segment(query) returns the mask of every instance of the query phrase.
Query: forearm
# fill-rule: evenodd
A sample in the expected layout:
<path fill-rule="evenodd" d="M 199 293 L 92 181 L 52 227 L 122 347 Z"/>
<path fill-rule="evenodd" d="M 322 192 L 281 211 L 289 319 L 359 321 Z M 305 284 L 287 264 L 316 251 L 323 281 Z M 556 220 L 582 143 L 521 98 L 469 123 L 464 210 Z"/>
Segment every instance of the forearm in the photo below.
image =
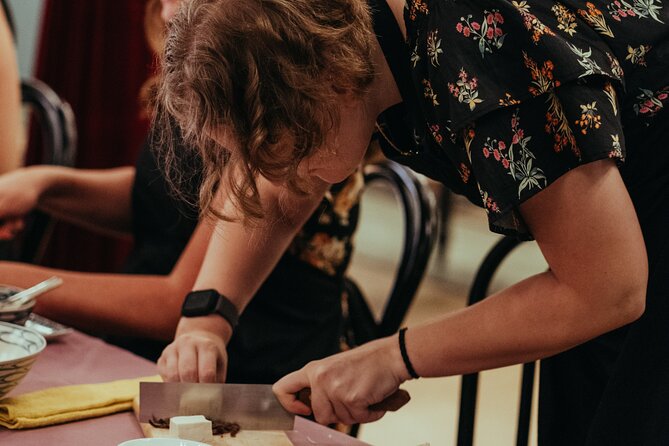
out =
<path fill-rule="evenodd" d="M 34 311 L 49 318 L 81 330 L 101 334 L 111 334 L 152 338 L 168 341 L 173 338 L 180 313 L 180 309 L 183 297 L 190 288 L 192 283 L 183 282 L 172 276 L 159 276 L 77 273 L 35 266 L 0 261 L 0 283 L 7 283 L 22 287 L 27 287 L 54 275 L 62 277 L 64 284 L 39 298 Z"/>
<path fill-rule="evenodd" d="M 61 219 L 98 231 L 125 234 L 130 233 L 132 220 L 131 199 L 131 191 L 135 173 L 134 167 L 125 167 L 101 170 L 83 170 L 52 166 L 36 166 L 29 168 L 29 173 L 36 176 L 41 192 L 38 201 L 38 208 Z"/>
<path fill-rule="evenodd" d="M 230 299 L 241 313 L 274 268 L 296 234 L 320 202 L 324 193 L 327 188 L 327 184 L 317 184 L 309 196 L 285 198 L 279 190 L 276 194 L 271 194 L 262 202 L 267 203 L 265 220 L 254 226 L 245 225 L 239 222 L 219 221 L 214 230 L 204 261 L 194 285 L 194 290 L 214 289 Z M 181 318 L 177 334 L 193 331 L 203 330 L 215 333 L 227 342 L 232 334 L 231 328 L 223 318 L 217 317 Z"/>
<path fill-rule="evenodd" d="M 548 272 L 534 276 L 494 295 L 475 305 L 452 314 L 435 323 L 409 330 L 407 337 L 407 347 L 418 372 L 427 376 L 464 373 L 542 358 L 556 353 L 635 320 L 643 313 L 648 272 L 645 246 L 634 208 L 617 169 L 609 160 L 584 165 L 567 173 L 545 190 L 523 203 L 520 209 L 550 267 Z"/>
<path fill-rule="evenodd" d="M 3 119 L 0 119 L 0 174 L 13 170 L 21 165 L 22 157 L 22 137 L 23 127 L 21 117 L 21 103 L 19 74 L 13 40 L 4 14 L 0 10 L 0 59 L 2 63 L 0 70 L 0 115 Z"/>
<path fill-rule="evenodd" d="M 629 322 L 630 313 L 636 310 L 626 307 L 629 301 L 621 299 L 604 308 L 595 296 L 587 296 L 556 279 L 552 272 L 548 271 L 529 278 L 484 300 L 477 304 L 452 313 L 433 322 L 408 329 L 406 339 L 407 351 L 418 374 L 422 376 L 442 376 L 462 374 L 536 360 L 558 353 Z"/>

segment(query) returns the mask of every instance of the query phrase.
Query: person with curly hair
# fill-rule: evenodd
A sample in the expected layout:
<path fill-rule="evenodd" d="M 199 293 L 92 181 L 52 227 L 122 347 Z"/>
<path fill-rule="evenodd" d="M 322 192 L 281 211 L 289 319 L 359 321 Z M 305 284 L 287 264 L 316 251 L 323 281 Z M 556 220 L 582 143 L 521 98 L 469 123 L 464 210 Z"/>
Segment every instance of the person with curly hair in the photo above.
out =
<path fill-rule="evenodd" d="M 485 209 L 492 231 L 537 241 L 550 269 L 494 294 L 480 303 L 344 353 L 311 363 L 275 383 L 275 392 L 288 411 L 311 414 L 321 423 L 373 422 L 385 414 L 371 406 L 392 394 L 410 378 L 455 375 L 541 359 L 539 440 L 541 444 L 663 444 L 669 441 L 665 418 L 669 410 L 669 302 L 667 298 L 669 198 L 666 187 L 669 78 L 669 8 L 663 0 L 627 1 L 393 0 L 261 0 L 241 2 L 226 0 L 191 0 L 177 13 L 168 33 L 158 104 L 157 124 L 162 130 L 168 173 L 176 150 L 170 147 L 173 121 L 189 144 L 202 150 L 204 167 L 201 207 L 218 216 L 217 230 L 228 237 L 213 237 L 197 285 L 217 289 L 241 312 L 296 230 L 331 184 L 342 180 L 357 166 L 376 127 L 388 137 L 385 154 L 444 184 Z M 224 319 L 184 318 L 177 338 L 199 329 L 225 339 L 233 329 Z M 302 388 L 311 388 L 311 408 L 296 397 Z"/>

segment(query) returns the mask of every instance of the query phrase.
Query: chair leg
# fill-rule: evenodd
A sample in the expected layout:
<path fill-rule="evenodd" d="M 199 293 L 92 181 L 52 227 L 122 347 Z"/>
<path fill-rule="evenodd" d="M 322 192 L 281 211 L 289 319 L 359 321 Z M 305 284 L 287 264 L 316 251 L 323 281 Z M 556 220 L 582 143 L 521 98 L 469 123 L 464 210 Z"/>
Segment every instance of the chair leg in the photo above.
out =
<path fill-rule="evenodd" d="M 521 385 L 521 395 L 518 419 L 517 438 L 516 446 L 527 446 L 529 443 L 529 435 L 531 416 L 532 400 L 535 372 L 535 362 L 523 364 L 522 382 Z"/>
<path fill-rule="evenodd" d="M 478 270 L 471 288 L 468 303 L 469 306 L 484 299 L 487 295 L 490 283 L 497 269 L 509 253 L 517 246 L 521 243 L 519 240 L 508 237 L 504 237 L 495 245 L 485 257 Z M 462 376 L 460 406 L 460 412 L 458 422 L 457 446 L 472 446 L 473 442 L 478 378 L 478 373 Z"/>
<path fill-rule="evenodd" d="M 448 235 L 448 226 L 452 205 L 452 197 L 450 191 L 444 187 L 441 187 L 438 194 L 439 223 L 438 236 L 438 250 L 439 255 L 444 255 L 446 250 Z"/>
<path fill-rule="evenodd" d="M 460 406 L 459 413 L 457 437 L 457 446 L 472 446 L 474 433 L 477 391 L 478 377 L 478 373 L 462 375 L 461 387 Z"/>

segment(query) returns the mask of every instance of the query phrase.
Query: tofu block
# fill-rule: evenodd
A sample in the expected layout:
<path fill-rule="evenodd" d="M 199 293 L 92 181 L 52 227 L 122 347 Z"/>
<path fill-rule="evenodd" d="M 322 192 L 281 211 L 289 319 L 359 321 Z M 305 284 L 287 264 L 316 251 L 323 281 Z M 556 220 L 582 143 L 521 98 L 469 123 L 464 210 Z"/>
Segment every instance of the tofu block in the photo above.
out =
<path fill-rule="evenodd" d="M 201 415 L 194 416 L 178 416 L 170 418 L 170 424 L 169 431 L 171 437 L 207 443 L 211 443 L 213 439 L 212 428 L 212 422 Z"/>

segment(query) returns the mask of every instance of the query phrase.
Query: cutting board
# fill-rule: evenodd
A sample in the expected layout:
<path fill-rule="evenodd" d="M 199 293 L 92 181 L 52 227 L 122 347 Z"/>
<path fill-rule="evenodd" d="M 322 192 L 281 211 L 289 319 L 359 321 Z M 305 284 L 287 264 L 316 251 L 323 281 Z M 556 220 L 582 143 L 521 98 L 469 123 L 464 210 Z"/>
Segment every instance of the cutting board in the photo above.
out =
<path fill-rule="evenodd" d="M 294 446 L 284 431 L 249 431 L 241 430 L 234 438 L 227 434 L 223 436 L 214 436 L 214 440 L 210 444 L 213 446 Z M 169 429 L 156 428 L 147 423 L 139 423 L 146 438 L 160 438 L 169 437 Z M 133 409 L 136 416 L 139 417 L 139 410 L 138 399 L 133 400 Z"/>

